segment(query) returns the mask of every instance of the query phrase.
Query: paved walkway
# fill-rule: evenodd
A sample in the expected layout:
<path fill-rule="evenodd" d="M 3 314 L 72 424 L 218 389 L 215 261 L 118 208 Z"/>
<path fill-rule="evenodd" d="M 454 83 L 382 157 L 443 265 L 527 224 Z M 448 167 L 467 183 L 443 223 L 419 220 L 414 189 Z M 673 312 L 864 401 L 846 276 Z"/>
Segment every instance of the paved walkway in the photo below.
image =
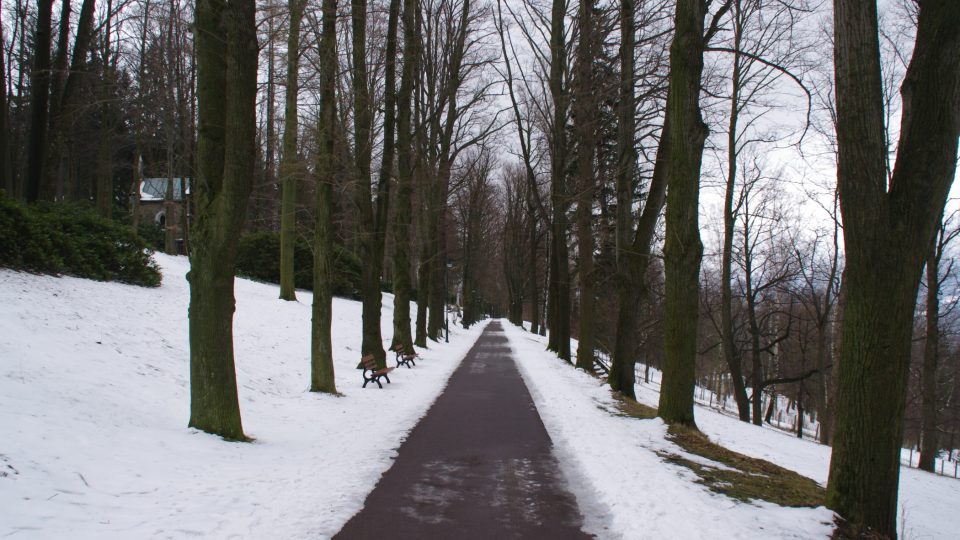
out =
<path fill-rule="evenodd" d="M 561 484 L 558 464 L 551 451 L 551 442 L 514 362 L 500 323 L 494 322 L 488 326 L 452 376 L 447 387 L 400 448 L 396 460 L 367 498 L 363 509 L 346 524 L 335 539 L 494 539 L 580 539 L 593 538 L 580 530 L 583 521 L 573 497 Z"/>

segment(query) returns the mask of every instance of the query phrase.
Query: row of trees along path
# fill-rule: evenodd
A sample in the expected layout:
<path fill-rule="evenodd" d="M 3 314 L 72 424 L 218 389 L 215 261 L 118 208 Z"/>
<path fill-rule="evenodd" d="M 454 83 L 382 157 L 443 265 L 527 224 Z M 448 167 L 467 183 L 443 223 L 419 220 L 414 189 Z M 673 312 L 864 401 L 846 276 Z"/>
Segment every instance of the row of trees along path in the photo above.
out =
<path fill-rule="evenodd" d="M 330 327 L 336 241 L 343 240 L 363 262 L 360 289 L 363 304 L 361 353 L 386 362 L 380 331 L 381 280 L 389 280 L 395 293 L 394 340 L 408 350 L 439 338 L 446 298 L 448 259 L 457 259 L 466 322 L 477 320 L 489 304 L 504 303 L 515 325 L 527 317 L 561 359 L 572 360 L 572 337 L 577 336 L 579 366 L 590 371 L 595 349 L 613 350 L 609 386 L 632 398 L 637 351 L 653 342 L 664 374 L 659 413 L 667 421 L 694 426 L 693 395 L 706 310 L 742 419 L 760 423 L 764 387 L 788 384 L 815 388 L 811 404 L 833 449 L 827 503 L 850 524 L 849 532 L 895 537 L 900 450 L 904 437 L 916 301 L 925 263 L 928 267 L 926 335 L 922 372 L 922 465 L 932 469 L 938 449 L 938 365 L 940 354 L 939 261 L 948 237 L 943 209 L 956 172 L 960 111 L 960 3 L 955 0 L 896 0 L 880 3 L 904 23 L 899 37 L 881 28 L 877 0 L 780 0 L 549 1 L 401 0 L 292 0 L 288 2 L 154 0 L 61 2 L 55 27 L 53 0 L 4 2 L 0 27 L 0 182 L 4 192 L 25 202 L 94 201 L 104 218 L 126 209 L 137 227 L 142 169 L 194 179 L 182 216 L 190 258 L 191 426 L 233 440 L 245 440 L 237 397 L 232 335 L 233 283 L 239 235 L 251 225 L 279 218 L 283 299 L 295 299 L 293 257 L 299 206 L 311 207 L 314 263 L 311 390 L 335 393 Z M 780 78 L 790 79 L 807 93 L 808 126 L 819 132 L 837 169 L 832 230 L 811 240 L 785 242 L 770 194 L 762 153 L 785 144 L 786 136 L 761 129 L 766 112 L 794 107 L 781 97 Z M 711 149 L 724 147 L 722 255 L 717 277 L 703 271 L 699 193 L 711 176 Z M 277 169 L 275 37 L 287 33 L 283 150 Z M 520 164 L 496 163 L 496 136 L 513 137 Z M 773 353 L 812 331 L 814 355 Z M 833 246 L 822 273 L 814 249 L 820 239 Z M 796 372 L 765 373 L 780 356 L 798 366 Z M 266 95 L 264 127 L 258 127 L 257 100 L 262 85 Z M 807 322 L 797 315 L 792 295 L 807 297 Z M 828 34 L 805 38 L 801 28 L 823 26 Z M 900 125 L 892 120 L 892 102 L 902 103 Z M 721 77 L 714 61 L 731 66 L 729 80 Z M 165 244 L 172 251 L 175 237 L 168 226 Z M 828 25 L 802 18 L 821 13 Z M 172 210 L 172 180 L 164 202 Z"/>
<path fill-rule="evenodd" d="M 342 539 L 382 538 L 386 532 L 394 539 L 446 538 L 477 539 L 565 539 L 592 538 L 580 530 L 582 520 L 573 496 L 561 487 L 558 464 L 551 450 L 551 441 L 516 366 L 499 322 L 491 322 L 452 376 L 446 389 L 400 447 L 395 462 L 366 499 L 364 508 L 348 522 L 335 538 Z"/>

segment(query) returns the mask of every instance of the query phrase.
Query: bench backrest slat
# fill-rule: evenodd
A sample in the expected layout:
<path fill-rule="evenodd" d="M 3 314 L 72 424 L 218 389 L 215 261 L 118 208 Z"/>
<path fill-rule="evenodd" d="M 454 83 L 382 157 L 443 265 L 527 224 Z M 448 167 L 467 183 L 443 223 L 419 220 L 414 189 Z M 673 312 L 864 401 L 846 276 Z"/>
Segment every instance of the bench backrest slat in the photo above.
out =
<path fill-rule="evenodd" d="M 374 355 L 370 354 L 362 357 L 361 361 L 364 367 L 364 368 L 374 370 L 376 369 L 376 364 Z"/>

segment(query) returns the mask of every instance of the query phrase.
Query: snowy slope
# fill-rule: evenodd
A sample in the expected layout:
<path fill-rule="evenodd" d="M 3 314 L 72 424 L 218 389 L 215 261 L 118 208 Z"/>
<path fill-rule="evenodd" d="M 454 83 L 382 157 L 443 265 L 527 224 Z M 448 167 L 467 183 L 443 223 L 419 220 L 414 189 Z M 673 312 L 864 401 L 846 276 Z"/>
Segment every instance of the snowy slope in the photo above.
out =
<path fill-rule="evenodd" d="M 786 509 L 767 503 L 745 504 L 714 494 L 691 482 L 695 477 L 688 469 L 664 463 L 653 451 L 662 450 L 683 454 L 679 448 L 663 439 L 667 427 L 658 419 L 644 421 L 610 415 L 614 405 L 609 388 L 595 378 L 573 368 L 545 350 L 546 339 L 504 323 L 505 328 L 521 370 L 565 468 L 565 472 L 593 530 L 611 538 L 825 538 L 831 531 L 832 512 L 825 509 Z M 697 426 L 715 442 L 749 456 L 762 458 L 826 484 L 831 448 L 769 428 L 759 428 L 700 405 L 695 408 Z M 953 509 L 960 498 L 960 481 L 903 467 L 900 482 L 900 536 L 902 540 L 952 539 L 958 537 L 960 514 Z M 659 373 L 653 373 L 651 385 L 637 383 L 636 390 L 640 402 L 656 407 L 659 399 Z M 690 482 L 677 482 L 677 478 L 690 478 Z"/>
<path fill-rule="evenodd" d="M 239 392 L 245 432 L 257 440 L 253 444 L 232 443 L 186 428 L 189 412 L 186 258 L 156 255 L 165 275 L 162 287 L 150 289 L 64 277 L 54 278 L 0 269 L 0 537 L 29 538 L 322 538 L 334 534 L 358 509 L 396 453 L 396 448 L 437 396 L 481 329 L 453 331 L 450 345 L 432 345 L 415 368 L 394 372 L 383 390 L 362 386 L 358 369 L 361 312 L 359 303 L 335 298 L 333 328 L 337 386 L 343 398 L 309 393 L 310 293 L 299 291 L 297 303 L 279 301 L 277 287 L 238 279 L 235 339 Z M 392 336 L 392 296 L 384 299 L 383 336 Z"/>

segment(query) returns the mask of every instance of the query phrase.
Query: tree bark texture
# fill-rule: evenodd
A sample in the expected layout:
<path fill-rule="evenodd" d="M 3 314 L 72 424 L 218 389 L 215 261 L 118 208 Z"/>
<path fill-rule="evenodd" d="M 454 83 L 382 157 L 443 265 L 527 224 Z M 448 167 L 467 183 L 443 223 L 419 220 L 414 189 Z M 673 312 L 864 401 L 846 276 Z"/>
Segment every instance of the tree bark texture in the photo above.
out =
<path fill-rule="evenodd" d="M 378 366 L 385 367 L 385 354 L 381 338 L 381 318 L 382 298 L 380 283 L 383 261 L 383 231 L 379 208 L 386 205 L 386 191 L 381 187 L 390 185 L 381 177 L 377 197 L 378 210 L 374 208 L 371 184 L 372 136 L 373 112 L 369 89 L 366 48 L 367 0 L 355 0 L 352 4 L 352 55 L 355 143 L 354 153 L 356 182 L 355 199 L 359 213 L 359 229 L 362 265 L 361 276 L 362 321 L 362 334 L 361 355 L 374 354 Z"/>
<path fill-rule="evenodd" d="M 195 193 L 198 211 L 194 224 L 191 269 L 187 277 L 190 285 L 189 324 L 191 368 L 191 426 L 233 440 L 244 440 L 238 401 L 234 363 L 232 326 L 235 303 L 233 291 L 237 245 L 252 185 L 256 134 L 255 110 L 258 51 L 254 0 L 198 0 L 195 12 L 195 28 L 198 75 L 199 126 L 197 179 Z"/>
<path fill-rule="evenodd" d="M 563 0 L 553 0 L 551 16 L 549 89 L 553 102 L 553 116 L 550 135 L 551 155 L 550 173 L 551 177 L 552 220 L 550 278 L 550 288 L 553 305 L 550 309 L 549 344 L 559 357 L 567 361 L 571 360 L 570 341 L 570 278 L 567 233 L 569 228 L 566 212 L 570 202 L 568 193 L 566 127 L 570 98 L 568 89 L 564 85 L 564 76 L 566 69 L 565 16 L 567 3 Z"/>
<path fill-rule="evenodd" d="M 699 268 L 703 249 L 699 236 L 698 218 L 699 180 L 702 156 L 707 130 L 701 116 L 699 98 L 703 63 L 705 2 L 701 0 L 678 0 L 676 5 L 675 32 L 670 52 L 670 79 L 667 108 L 670 119 L 668 165 L 668 188 L 666 204 L 666 237 L 664 249 L 665 269 L 665 311 L 664 315 L 665 349 L 664 367 L 658 415 L 668 422 L 695 426 L 693 411 L 699 292 Z"/>
<path fill-rule="evenodd" d="M 74 183 L 66 160 L 73 133 L 73 126 L 79 105 L 81 79 L 86 75 L 87 55 L 90 49 L 94 33 L 93 22 L 95 7 L 95 0 L 83 0 L 77 24 L 77 29 L 69 71 L 63 80 L 61 92 L 53 92 L 49 122 L 50 138 L 45 149 L 47 166 L 44 167 L 44 175 L 41 179 L 40 198 L 51 201 L 63 198 L 79 199 L 78 187 Z M 67 39 L 61 39 L 59 55 L 66 55 Z"/>
<path fill-rule="evenodd" d="M 594 372 L 596 302 L 594 284 L 594 255 L 593 204 L 596 185 L 594 162 L 597 129 L 596 122 L 598 114 L 593 83 L 593 65 L 598 47 L 595 42 L 594 0 L 582 0 L 578 12 L 580 36 L 577 52 L 574 83 L 575 100 L 573 106 L 577 146 L 576 155 L 577 163 L 577 210 L 578 274 L 579 296 L 578 343 L 576 366 L 588 372 Z"/>
<path fill-rule="evenodd" d="M 940 328 L 939 321 L 940 297 L 940 286 L 939 265 L 941 253 L 939 240 L 942 233 L 942 228 L 935 234 L 931 250 L 926 262 L 927 293 L 926 298 L 926 330 L 921 377 L 921 441 L 918 468 L 930 472 L 935 472 L 935 461 L 939 451 L 937 381 L 937 371 L 939 356 Z"/>
<path fill-rule="evenodd" d="M 739 0 L 734 2 L 733 59 L 733 69 L 731 77 L 730 114 L 728 125 L 727 152 L 727 176 L 725 190 L 723 213 L 723 245 L 721 259 L 721 336 L 722 354 L 730 372 L 734 395 L 740 420 L 746 422 L 750 422 L 750 404 L 746 391 L 742 370 L 741 357 L 735 343 L 732 302 L 732 260 L 734 229 L 736 215 L 734 200 L 736 194 L 738 125 L 740 107 L 741 63 L 740 46 L 743 34 L 743 27 Z"/>
<path fill-rule="evenodd" d="M 296 204 L 297 180 L 299 171 L 297 149 L 299 123 L 298 110 L 300 27 L 307 0 L 290 0 L 289 5 L 290 16 L 287 43 L 286 87 L 284 102 L 285 119 L 282 140 L 282 153 L 280 165 L 281 185 L 280 240 L 280 300 L 296 301 L 294 257 L 297 233 L 296 226 Z"/>
<path fill-rule="evenodd" d="M 4 54 L 4 47 L 0 47 L 0 87 L 3 89 L 0 93 L 0 186 L 4 190 L 7 197 L 14 198 L 17 196 L 13 178 L 11 162 L 11 157 L 8 144 L 8 125 L 7 82 Z M 6 43 L 4 39 L 3 30 L 0 28 L 0 43 Z"/>
<path fill-rule="evenodd" d="M 25 198 L 28 203 L 36 202 L 40 197 L 40 189 L 44 173 L 49 107 L 49 94 L 51 74 L 52 4 L 52 0 L 38 0 L 34 38 L 34 56 L 31 74 L 31 107 L 30 136 L 27 149 L 28 158 Z"/>
<path fill-rule="evenodd" d="M 324 0 L 322 7 L 321 64 L 320 83 L 321 87 L 318 164 L 317 203 L 314 244 L 314 260 L 311 350 L 311 391 L 336 394 L 331 334 L 332 314 L 333 246 L 333 187 L 336 171 L 335 163 L 336 103 L 335 89 L 337 69 L 336 42 L 336 20 L 337 0 Z"/>
<path fill-rule="evenodd" d="M 834 0 L 835 68 L 837 106 L 838 184 L 846 250 L 845 287 L 835 431 L 826 503 L 846 520 L 851 533 L 896 537 L 897 499 L 901 445 L 914 309 L 923 265 L 956 170 L 957 143 L 960 132 L 960 4 L 951 0 L 929 0 L 919 4 L 917 38 L 901 91 L 903 107 L 897 157 L 888 186 L 885 133 L 876 2 L 865 0 Z"/>
<path fill-rule="evenodd" d="M 620 300 L 618 307 L 615 346 L 608 381 L 613 391 L 618 391 L 631 398 L 635 398 L 635 355 L 637 347 L 636 335 L 641 303 L 648 292 L 647 273 L 651 259 L 651 251 L 658 220 L 665 201 L 667 183 L 668 157 L 670 153 L 670 115 L 669 110 L 664 120 L 652 177 L 646 201 L 631 242 L 618 256 L 617 284 Z M 630 223 L 623 225 L 629 232 L 632 227 L 632 217 L 627 213 Z M 620 142 L 627 144 L 625 139 Z"/>
<path fill-rule="evenodd" d="M 635 329 L 642 296 L 641 282 L 636 280 L 635 269 L 627 262 L 633 228 L 632 207 L 636 168 L 635 127 L 636 102 L 635 93 L 635 52 L 636 31 L 634 0 L 621 0 L 620 15 L 621 41 L 620 53 L 621 67 L 619 90 L 617 145 L 618 149 L 618 166 L 616 186 L 616 257 L 618 294 L 619 298 L 615 344 L 608 381 L 612 389 L 635 399 L 635 376 L 634 372 L 636 343 Z"/>
<path fill-rule="evenodd" d="M 411 330 L 410 305 L 412 294 L 410 263 L 412 212 L 412 195 L 414 172 L 412 129 L 412 97 L 418 70 L 419 44 L 415 26 L 415 16 L 419 6 L 418 0 L 404 0 L 402 18 L 404 34 L 403 61 L 400 87 L 397 97 L 397 144 L 398 166 L 398 193 L 396 201 L 394 235 L 394 327 L 393 346 L 401 345 L 405 351 L 413 351 L 413 338 Z"/>

